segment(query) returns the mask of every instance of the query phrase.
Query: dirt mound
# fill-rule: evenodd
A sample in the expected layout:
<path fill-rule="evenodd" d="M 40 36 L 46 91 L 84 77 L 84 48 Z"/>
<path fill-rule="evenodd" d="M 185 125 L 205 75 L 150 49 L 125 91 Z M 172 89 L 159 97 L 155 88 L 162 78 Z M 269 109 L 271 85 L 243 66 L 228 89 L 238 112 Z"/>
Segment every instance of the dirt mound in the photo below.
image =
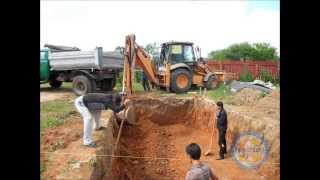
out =
<path fill-rule="evenodd" d="M 231 104 L 236 105 L 252 105 L 256 103 L 259 99 L 261 96 L 261 91 L 254 89 L 249 88 L 245 88 L 238 92 L 232 97 Z"/>
<path fill-rule="evenodd" d="M 242 106 L 226 106 L 228 114 L 229 125 L 228 126 L 229 130 L 232 131 L 233 137 L 229 136 L 229 142 L 241 132 L 257 132 L 263 135 L 269 146 L 269 150 L 268 163 L 280 163 L 280 95 L 279 91 L 274 90 L 269 94 L 262 98 L 256 101 L 254 105 Z M 263 172 L 268 170 L 265 166 Z M 271 168 L 272 172 L 275 168 Z"/>

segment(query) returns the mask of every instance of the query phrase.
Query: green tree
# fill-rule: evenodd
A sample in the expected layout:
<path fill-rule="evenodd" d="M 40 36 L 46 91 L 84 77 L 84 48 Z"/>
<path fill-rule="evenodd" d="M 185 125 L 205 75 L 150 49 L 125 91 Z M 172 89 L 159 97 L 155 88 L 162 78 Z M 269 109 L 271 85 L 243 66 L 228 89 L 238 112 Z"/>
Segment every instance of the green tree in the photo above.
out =
<path fill-rule="evenodd" d="M 158 43 L 154 42 L 153 43 L 149 43 L 145 46 L 144 50 L 149 54 L 151 55 L 154 60 L 159 60 L 160 58 L 159 46 Z"/>
<path fill-rule="evenodd" d="M 243 43 L 234 44 L 224 49 L 213 51 L 211 51 L 208 55 L 209 59 L 222 60 L 242 60 L 240 59 L 247 60 L 256 60 L 260 61 L 265 60 L 278 60 L 280 59 L 278 55 L 277 56 L 276 48 L 275 48 L 269 45 L 271 44 L 265 43 L 255 43 L 252 45 L 247 42 L 243 42 Z"/>
<path fill-rule="evenodd" d="M 266 43 L 257 43 L 253 44 L 253 46 L 254 49 L 251 55 L 251 58 L 255 60 L 275 60 L 279 59 L 276 52 L 276 48 L 270 46 L 270 44 Z"/>
<path fill-rule="evenodd" d="M 250 57 L 252 53 L 253 49 L 251 45 L 247 42 L 242 43 L 236 44 L 235 44 L 228 47 L 226 52 L 228 53 L 226 55 L 228 59 L 236 60 L 240 60 L 242 59 L 246 60 L 251 58 Z"/>

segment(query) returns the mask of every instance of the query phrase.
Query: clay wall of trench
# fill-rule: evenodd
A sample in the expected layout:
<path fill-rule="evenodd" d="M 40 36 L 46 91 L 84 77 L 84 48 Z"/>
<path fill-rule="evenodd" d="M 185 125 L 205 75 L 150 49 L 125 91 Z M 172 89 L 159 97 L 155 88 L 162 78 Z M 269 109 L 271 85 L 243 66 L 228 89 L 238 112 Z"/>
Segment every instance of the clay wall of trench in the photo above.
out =
<path fill-rule="evenodd" d="M 141 97 L 133 97 L 133 105 L 137 122 L 142 119 L 148 119 L 160 125 L 164 126 L 177 123 L 183 123 L 187 126 L 191 126 L 194 128 L 198 128 L 211 134 L 213 127 L 214 131 L 213 150 L 218 151 L 218 133 L 216 127 L 215 117 L 216 106 L 214 101 L 202 97 L 184 98 L 177 98 L 167 97 L 163 98 Z M 270 148 L 269 160 L 275 162 L 279 162 L 279 157 L 280 145 L 279 138 L 280 132 L 271 124 L 265 124 L 264 121 L 257 121 L 249 117 L 245 117 L 238 113 L 230 110 L 228 113 L 228 128 L 227 135 L 228 149 L 234 143 L 235 139 L 240 132 L 255 131 L 264 134 L 265 139 L 269 142 Z M 119 162 L 119 158 L 105 157 L 97 157 L 97 164 L 93 170 L 92 173 L 91 179 L 108 179 L 108 177 L 116 177 L 121 171 L 121 167 L 118 166 Z M 104 138 L 105 142 L 104 148 L 97 152 L 97 154 L 119 154 L 120 151 L 114 152 L 114 144 L 118 131 L 113 122 L 109 120 L 107 133 Z"/>

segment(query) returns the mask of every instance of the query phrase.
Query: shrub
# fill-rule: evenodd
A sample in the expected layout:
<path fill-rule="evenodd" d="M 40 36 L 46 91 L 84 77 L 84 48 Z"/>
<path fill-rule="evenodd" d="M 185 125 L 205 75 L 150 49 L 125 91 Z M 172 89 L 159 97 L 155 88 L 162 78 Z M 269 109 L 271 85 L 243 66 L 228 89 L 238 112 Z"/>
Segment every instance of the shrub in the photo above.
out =
<path fill-rule="evenodd" d="M 280 84 L 280 75 L 278 75 L 274 80 L 272 83 L 276 84 Z"/>
<path fill-rule="evenodd" d="M 122 86 L 123 72 L 120 72 L 117 78 L 117 83 L 121 85 Z"/>
<path fill-rule="evenodd" d="M 267 70 L 263 69 L 259 74 L 259 76 L 258 76 L 260 80 L 264 81 L 265 82 L 269 82 L 267 81 L 274 82 L 274 79 Z"/>
<path fill-rule="evenodd" d="M 134 75 L 135 77 L 135 82 L 140 83 L 142 79 L 142 76 L 141 71 L 135 71 Z M 122 87 L 123 76 L 123 72 L 120 72 L 118 77 L 117 78 L 117 83 L 121 85 Z"/>
<path fill-rule="evenodd" d="M 141 83 L 142 77 L 142 72 L 140 71 L 135 71 L 135 80 L 137 83 Z"/>
<path fill-rule="evenodd" d="M 245 82 L 250 82 L 254 81 L 253 75 L 249 72 L 247 66 L 246 66 L 242 72 L 240 74 L 240 81 Z"/>

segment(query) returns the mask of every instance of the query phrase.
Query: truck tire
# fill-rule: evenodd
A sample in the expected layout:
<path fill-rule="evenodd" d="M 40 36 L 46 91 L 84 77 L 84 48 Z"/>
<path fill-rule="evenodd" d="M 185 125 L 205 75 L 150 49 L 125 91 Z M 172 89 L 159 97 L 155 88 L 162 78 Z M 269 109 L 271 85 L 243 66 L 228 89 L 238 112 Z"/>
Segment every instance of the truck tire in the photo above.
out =
<path fill-rule="evenodd" d="M 72 83 L 74 93 L 79 96 L 84 95 L 88 93 L 91 93 L 96 91 L 96 83 L 93 79 L 87 78 L 89 77 L 82 75 L 80 75 L 73 78 L 73 85 Z"/>
<path fill-rule="evenodd" d="M 190 89 L 192 82 L 192 76 L 191 74 L 188 70 L 184 69 L 180 69 L 182 68 L 178 69 L 177 69 L 172 72 L 171 79 L 170 88 L 172 92 L 178 93 L 182 93 L 187 91 Z"/>
<path fill-rule="evenodd" d="M 49 83 L 50 86 L 55 89 L 60 88 L 63 82 L 61 81 L 60 81 L 53 79 L 54 80 L 50 80 Z"/>
<path fill-rule="evenodd" d="M 218 83 L 215 77 L 216 76 L 211 75 L 205 83 L 204 81 L 204 87 L 209 90 L 216 88 Z"/>
<path fill-rule="evenodd" d="M 115 86 L 115 79 L 106 79 L 102 81 L 102 85 L 101 88 L 103 91 L 112 91 Z"/>

